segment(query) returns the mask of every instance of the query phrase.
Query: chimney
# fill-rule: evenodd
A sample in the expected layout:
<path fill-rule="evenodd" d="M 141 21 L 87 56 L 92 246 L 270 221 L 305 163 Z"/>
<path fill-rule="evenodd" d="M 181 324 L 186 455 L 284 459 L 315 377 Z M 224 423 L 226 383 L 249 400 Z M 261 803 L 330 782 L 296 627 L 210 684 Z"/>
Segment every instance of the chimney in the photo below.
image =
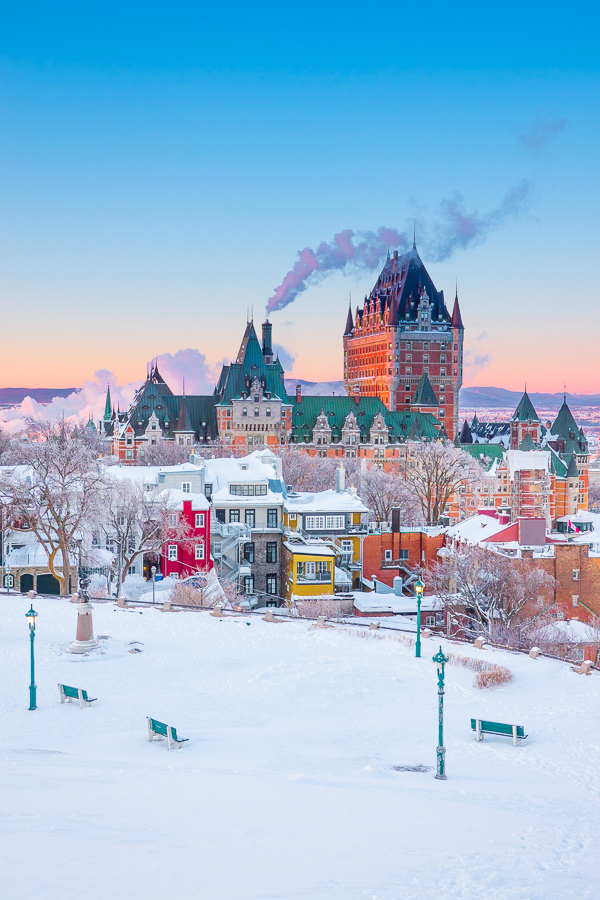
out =
<path fill-rule="evenodd" d="M 299 403 L 302 401 L 301 384 L 296 384 L 296 402 Z"/>
<path fill-rule="evenodd" d="M 343 464 L 339 464 L 341 465 L 336 469 L 336 492 L 340 493 L 345 490 L 345 470 Z"/>
<path fill-rule="evenodd" d="M 360 389 L 358 385 L 355 385 L 353 390 L 355 403 L 358 405 L 360 400 Z"/>
<path fill-rule="evenodd" d="M 267 320 L 262 325 L 262 351 L 264 356 L 268 357 L 269 363 L 272 359 L 273 354 L 272 345 L 272 324 Z"/>

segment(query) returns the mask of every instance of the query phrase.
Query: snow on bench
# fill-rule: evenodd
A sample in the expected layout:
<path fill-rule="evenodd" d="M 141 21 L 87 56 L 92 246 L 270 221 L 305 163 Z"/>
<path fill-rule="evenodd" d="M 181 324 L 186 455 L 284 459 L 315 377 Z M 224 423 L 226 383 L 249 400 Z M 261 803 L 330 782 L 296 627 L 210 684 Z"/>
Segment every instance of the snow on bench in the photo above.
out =
<path fill-rule="evenodd" d="M 176 728 L 148 717 L 147 716 L 148 732 L 148 741 L 161 740 L 166 737 L 168 742 L 168 749 L 170 750 L 174 747 L 180 749 L 183 743 L 190 739 L 178 739 L 177 735 Z"/>
<path fill-rule="evenodd" d="M 83 708 L 92 704 L 98 698 L 88 698 L 87 692 L 81 689 L 61 684 L 58 684 L 60 699 L 62 705 L 65 701 L 71 703 L 73 699 L 79 699 L 80 708 Z"/>
<path fill-rule="evenodd" d="M 484 734 L 488 734 L 504 736 L 512 736 L 514 746 L 520 745 L 521 741 L 527 738 L 524 732 L 523 726 L 492 722 L 478 719 L 471 719 L 471 729 L 476 732 L 475 739 L 483 742 Z"/>

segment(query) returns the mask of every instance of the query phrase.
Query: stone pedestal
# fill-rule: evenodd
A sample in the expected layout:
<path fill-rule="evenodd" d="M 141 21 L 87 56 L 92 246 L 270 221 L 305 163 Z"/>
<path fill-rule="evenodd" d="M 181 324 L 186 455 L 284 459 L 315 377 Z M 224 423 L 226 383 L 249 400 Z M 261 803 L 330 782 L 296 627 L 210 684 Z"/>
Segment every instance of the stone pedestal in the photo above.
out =
<path fill-rule="evenodd" d="M 70 646 L 69 651 L 73 653 L 85 653 L 98 647 L 99 643 L 94 637 L 93 633 L 92 610 L 92 605 L 88 602 L 78 603 L 78 617 L 76 639 Z"/>

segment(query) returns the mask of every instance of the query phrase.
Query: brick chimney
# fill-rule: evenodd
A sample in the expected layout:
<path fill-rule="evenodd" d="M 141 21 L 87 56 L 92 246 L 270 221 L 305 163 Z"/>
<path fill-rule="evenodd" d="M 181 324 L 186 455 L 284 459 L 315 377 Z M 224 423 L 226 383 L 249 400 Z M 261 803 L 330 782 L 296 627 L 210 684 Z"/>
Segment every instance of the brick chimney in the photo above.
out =
<path fill-rule="evenodd" d="M 297 403 L 301 403 L 302 399 L 302 393 L 301 384 L 296 384 L 296 401 Z"/>
<path fill-rule="evenodd" d="M 358 405 L 360 400 L 360 389 L 358 385 L 355 385 L 353 391 L 355 403 Z"/>

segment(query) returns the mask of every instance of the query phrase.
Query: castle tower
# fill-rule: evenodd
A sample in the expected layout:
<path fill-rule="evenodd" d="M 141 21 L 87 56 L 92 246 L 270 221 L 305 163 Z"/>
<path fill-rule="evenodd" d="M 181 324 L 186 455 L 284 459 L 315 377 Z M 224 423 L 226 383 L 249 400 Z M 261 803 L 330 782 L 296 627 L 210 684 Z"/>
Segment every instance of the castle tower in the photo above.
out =
<path fill-rule="evenodd" d="M 443 291 L 437 291 L 413 243 L 411 251 L 400 256 L 396 250 L 387 260 L 372 291 L 365 299 L 362 309 L 357 308 L 354 321 L 349 311 L 343 336 L 344 356 L 344 381 L 347 394 L 352 397 L 356 387 L 361 396 L 379 397 L 389 410 L 409 410 L 421 377 L 426 374 L 436 401 L 435 416 L 443 423 L 450 439 L 458 432 L 458 409 L 459 391 L 462 383 L 464 327 L 456 294 L 452 316 L 445 305 Z"/>

